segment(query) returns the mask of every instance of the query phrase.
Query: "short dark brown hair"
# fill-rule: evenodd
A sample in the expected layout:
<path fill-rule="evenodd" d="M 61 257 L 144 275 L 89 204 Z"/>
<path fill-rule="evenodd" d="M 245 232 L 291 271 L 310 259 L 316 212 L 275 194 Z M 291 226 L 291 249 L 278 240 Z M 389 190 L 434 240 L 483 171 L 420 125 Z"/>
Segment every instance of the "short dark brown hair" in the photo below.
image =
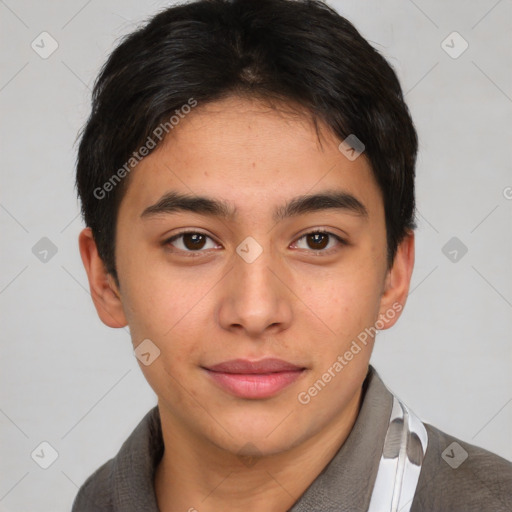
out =
<path fill-rule="evenodd" d="M 170 7 L 154 16 L 141 28 L 126 36 L 110 55 L 96 80 L 92 97 L 92 112 L 82 131 L 78 150 L 76 182 L 86 226 L 91 227 L 99 252 L 108 272 L 117 280 L 115 261 L 115 230 L 118 208 L 128 181 L 125 177 L 135 162 L 134 155 L 150 138 L 158 145 L 154 132 L 162 125 L 168 126 L 172 116 L 193 100 L 201 105 L 235 94 L 293 103 L 324 122 L 341 141 L 352 134 L 365 144 L 365 152 L 383 196 L 387 238 L 388 264 L 392 264 L 398 245 L 408 231 L 415 228 L 414 176 L 418 143 L 416 132 L 397 77 L 389 63 L 364 39 L 350 22 L 320 0 L 200 0 Z"/>

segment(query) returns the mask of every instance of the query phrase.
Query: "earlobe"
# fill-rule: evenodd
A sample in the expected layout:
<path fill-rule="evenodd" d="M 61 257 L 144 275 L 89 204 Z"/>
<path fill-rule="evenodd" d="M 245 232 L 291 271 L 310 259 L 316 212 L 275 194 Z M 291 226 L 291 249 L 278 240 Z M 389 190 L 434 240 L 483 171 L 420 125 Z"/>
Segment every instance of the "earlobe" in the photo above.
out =
<path fill-rule="evenodd" d="M 414 265 L 415 253 L 415 239 L 413 231 L 409 231 L 399 245 L 393 262 L 393 266 L 387 272 L 379 313 L 379 325 L 384 325 L 383 329 L 387 329 L 394 325 L 404 308 L 409 290 L 412 273 Z"/>
<path fill-rule="evenodd" d="M 120 294 L 112 276 L 107 272 L 104 264 L 98 252 L 91 228 L 84 228 L 79 235 L 79 247 L 81 256 L 88 278 L 91 296 L 99 317 L 103 323 L 110 327 L 119 328 L 126 326 L 127 322 L 122 305 Z"/>

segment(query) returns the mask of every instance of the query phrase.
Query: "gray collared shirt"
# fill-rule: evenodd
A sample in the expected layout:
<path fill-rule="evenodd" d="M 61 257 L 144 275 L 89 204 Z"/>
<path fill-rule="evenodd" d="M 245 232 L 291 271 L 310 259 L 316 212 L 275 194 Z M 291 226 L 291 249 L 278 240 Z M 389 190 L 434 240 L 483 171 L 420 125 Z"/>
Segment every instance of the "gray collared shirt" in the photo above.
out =
<path fill-rule="evenodd" d="M 428 434 L 428 444 L 411 512 L 453 512 L 512 511 L 512 463 L 492 453 L 450 436 L 430 425 L 424 424 Z M 370 366 L 363 388 L 363 401 L 356 421 L 347 439 L 330 462 L 293 505 L 289 512 L 348 512 L 367 511 L 377 473 L 391 414 L 393 395 L 385 386 L 374 368 Z M 80 488 L 73 505 L 72 512 L 159 512 L 154 489 L 154 474 L 164 450 L 158 406 L 148 412 L 122 446 L 117 455 L 94 472 Z M 455 442 L 469 455 L 457 468 L 451 466 L 441 454 Z"/>

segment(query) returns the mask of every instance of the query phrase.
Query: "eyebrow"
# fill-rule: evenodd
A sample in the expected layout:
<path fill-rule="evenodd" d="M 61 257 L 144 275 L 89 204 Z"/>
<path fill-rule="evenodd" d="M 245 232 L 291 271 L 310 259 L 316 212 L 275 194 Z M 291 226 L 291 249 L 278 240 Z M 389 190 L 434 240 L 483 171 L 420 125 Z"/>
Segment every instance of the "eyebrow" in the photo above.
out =
<path fill-rule="evenodd" d="M 282 206 L 276 208 L 273 213 L 273 222 L 278 222 L 288 218 L 314 212 L 329 210 L 336 210 L 366 218 L 368 217 L 368 211 L 362 202 L 353 195 L 347 192 L 339 190 L 327 190 L 316 194 L 298 196 L 293 198 Z M 146 208 L 141 214 L 141 218 L 148 218 L 159 215 L 185 211 L 207 216 L 217 217 L 229 220 L 236 218 L 237 210 L 234 206 L 227 202 L 209 197 L 185 194 L 172 191 L 165 194 L 154 204 Z"/>

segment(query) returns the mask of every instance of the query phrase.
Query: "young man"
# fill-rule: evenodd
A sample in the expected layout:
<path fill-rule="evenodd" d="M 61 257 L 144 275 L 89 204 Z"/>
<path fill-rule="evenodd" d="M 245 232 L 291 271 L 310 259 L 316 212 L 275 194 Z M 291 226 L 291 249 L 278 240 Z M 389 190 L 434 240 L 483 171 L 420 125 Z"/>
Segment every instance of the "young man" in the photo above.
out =
<path fill-rule="evenodd" d="M 204 0 L 166 9 L 124 40 L 110 56 L 95 85 L 92 114 L 82 134 L 78 157 L 77 184 L 87 228 L 80 233 L 80 249 L 98 316 L 110 328 L 129 326 L 136 357 L 158 400 L 113 458 L 88 478 L 75 499 L 73 511 L 173 512 L 184 511 L 304 512 L 319 511 L 512 511 L 512 464 L 498 456 L 454 438 L 425 423 L 386 388 L 369 362 L 377 330 L 389 328 L 396 322 L 406 302 L 414 260 L 414 172 L 418 139 L 394 71 L 347 20 L 319 1 L 267 0 Z"/>

